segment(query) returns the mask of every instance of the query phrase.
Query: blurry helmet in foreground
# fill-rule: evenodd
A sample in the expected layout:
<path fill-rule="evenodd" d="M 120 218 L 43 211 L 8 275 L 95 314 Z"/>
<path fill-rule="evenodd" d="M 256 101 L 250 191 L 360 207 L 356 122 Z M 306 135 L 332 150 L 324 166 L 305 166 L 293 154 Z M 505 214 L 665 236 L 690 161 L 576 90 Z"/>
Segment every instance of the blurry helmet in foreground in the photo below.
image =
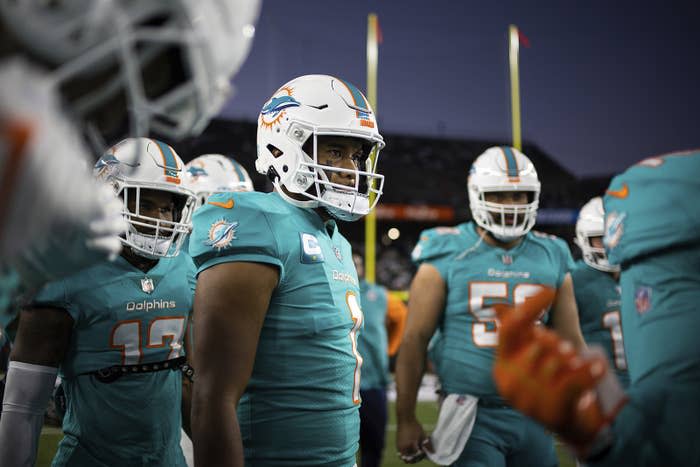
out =
<path fill-rule="evenodd" d="M 0 0 L 0 22 L 18 50 L 15 57 L 23 53 L 49 69 L 44 77 L 58 87 L 73 116 L 85 122 L 109 144 L 124 135 L 143 136 L 151 132 L 175 139 L 200 132 L 212 116 L 216 115 L 229 95 L 231 76 L 238 70 L 249 51 L 260 4 L 258 0 L 172 0 L 166 1 L 96 0 Z M 119 117 L 128 108 L 127 120 Z"/>
<path fill-rule="evenodd" d="M 534 165 L 524 154 L 514 148 L 506 146 L 490 147 L 476 159 L 470 170 L 467 183 L 470 208 L 475 222 L 501 241 L 509 241 L 525 235 L 531 230 L 535 223 L 539 200 L 540 184 Z M 528 204 L 504 204 L 486 201 L 486 194 L 494 192 L 527 192 Z"/>
<path fill-rule="evenodd" d="M 146 138 L 128 138 L 109 149 L 97 162 L 94 170 L 97 177 L 112 185 L 117 196 L 122 199 L 123 207 L 122 212 L 128 226 L 121 241 L 139 255 L 150 258 L 170 257 L 177 256 L 182 245 L 192 227 L 191 218 L 195 203 L 194 193 L 184 186 L 184 163 L 170 146 L 157 140 Z M 163 191 L 172 194 L 175 205 L 173 221 L 169 221 L 148 216 L 140 212 L 140 202 L 143 190 Z M 129 209 L 130 199 L 134 206 L 134 211 Z"/>
<path fill-rule="evenodd" d="M 578 219 L 576 223 L 576 235 L 575 242 L 581 250 L 584 262 L 595 269 L 608 272 L 615 272 L 620 270 L 619 265 L 611 265 L 608 261 L 607 255 L 603 247 L 593 247 L 591 239 L 595 237 L 601 237 L 601 245 L 605 230 L 604 227 L 604 209 L 601 197 L 595 197 L 590 200 L 581 208 Z"/>
<path fill-rule="evenodd" d="M 324 207 L 330 215 L 341 220 L 356 220 L 369 213 L 376 204 L 382 192 L 384 177 L 376 172 L 378 154 L 385 144 L 379 132 L 375 115 L 364 95 L 353 85 L 335 77 L 324 75 L 305 75 L 292 80 L 281 87 L 263 106 L 258 119 L 256 168 L 261 174 L 266 174 L 282 197 L 289 203 L 306 208 Z M 317 144 L 319 136 L 336 136 L 356 138 L 363 143 L 363 159 L 358 161 L 357 170 L 318 164 Z M 355 182 L 354 188 L 331 182 L 332 172 L 339 173 L 353 172 Z M 286 189 L 288 193 L 300 195 L 301 200 L 288 195 L 282 188 Z M 375 155 L 374 163 L 369 156 L 373 151 Z"/>
<path fill-rule="evenodd" d="M 204 154 L 190 161 L 185 167 L 185 176 L 188 187 L 197 195 L 197 207 L 203 205 L 211 194 L 218 192 L 248 192 L 254 190 L 252 181 L 247 171 L 233 159 L 220 154 Z"/>

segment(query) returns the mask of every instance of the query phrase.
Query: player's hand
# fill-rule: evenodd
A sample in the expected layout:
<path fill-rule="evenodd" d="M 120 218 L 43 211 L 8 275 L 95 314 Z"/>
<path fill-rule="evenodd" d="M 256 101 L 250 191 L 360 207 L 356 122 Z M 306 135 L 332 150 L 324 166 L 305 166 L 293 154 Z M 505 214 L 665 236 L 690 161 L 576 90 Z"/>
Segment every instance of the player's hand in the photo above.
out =
<path fill-rule="evenodd" d="M 556 333 L 534 324 L 554 298 L 554 290 L 546 289 L 517 307 L 497 306 L 496 311 L 499 321 L 499 340 L 493 374 L 499 393 L 517 409 L 538 421 L 573 446 L 579 456 L 584 457 L 598 448 L 606 427 L 625 403 L 625 396 L 614 374 L 610 371 L 606 358 L 602 352 L 594 350 L 578 355 L 570 343 L 561 339 Z"/>
<path fill-rule="evenodd" d="M 402 422 L 397 424 L 397 435 L 396 439 L 397 453 L 400 459 L 406 463 L 411 464 L 416 463 L 424 459 L 427 451 L 433 452 L 433 448 L 429 438 L 424 432 L 420 423 L 416 420 Z"/>

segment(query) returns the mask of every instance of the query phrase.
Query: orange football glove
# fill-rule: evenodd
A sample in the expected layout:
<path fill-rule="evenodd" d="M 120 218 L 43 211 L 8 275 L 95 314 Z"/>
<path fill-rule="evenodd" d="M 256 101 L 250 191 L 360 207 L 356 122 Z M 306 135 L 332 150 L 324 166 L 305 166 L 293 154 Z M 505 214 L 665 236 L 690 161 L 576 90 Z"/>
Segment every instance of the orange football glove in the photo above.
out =
<path fill-rule="evenodd" d="M 571 344 L 559 337 L 556 333 L 536 324 L 537 320 L 552 302 L 554 295 L 554 289 L 547 288 L 516 307 L 501 305 L 495 307 L 499 322 L 499 339 L 493 373 L 498 390 L 516 409 L 537 420 L 572 446 L 581 458 L 596 453 L 609 442 L 607 435 L 609 423 L 627 401 L 614 373 L 610 372 L 607 360 L 603 352 L 598 349 L 589 350 L 582 354 L 577 354 Z"/>

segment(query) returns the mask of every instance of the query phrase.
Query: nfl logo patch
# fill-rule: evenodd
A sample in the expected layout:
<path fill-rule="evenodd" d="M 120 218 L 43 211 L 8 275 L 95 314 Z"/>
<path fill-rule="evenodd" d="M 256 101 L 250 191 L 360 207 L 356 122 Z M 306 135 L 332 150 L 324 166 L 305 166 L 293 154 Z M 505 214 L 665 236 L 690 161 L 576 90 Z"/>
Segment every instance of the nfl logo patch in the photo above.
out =
<path fill-rule="evenodd" d="M 142 280 L 141 278 L 141 283 L 142 291 L 148 294 L 152 293 L 154 289 L 154 284 L 151 278 L 143 278 Z"/>
<path fill-rule="evenodd" d="M 513 257 L 510 255 L 502 255 L 502 263 L 505 265 L 511 265 L 513 262 Z"/>
<path fill-rule="evenodd" d="M 651 307 L 652 289 L 647 286 L 639 286 L 636 291 L 634 300 L 636 309 L 639 314 L 643 314 L 647 312 Z"/>

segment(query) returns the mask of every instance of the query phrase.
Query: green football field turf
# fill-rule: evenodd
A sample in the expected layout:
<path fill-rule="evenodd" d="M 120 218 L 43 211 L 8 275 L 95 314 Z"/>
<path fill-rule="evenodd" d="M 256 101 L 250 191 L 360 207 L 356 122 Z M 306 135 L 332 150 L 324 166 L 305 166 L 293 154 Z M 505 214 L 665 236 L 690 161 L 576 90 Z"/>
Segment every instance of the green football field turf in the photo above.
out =
<path fill-rule="evenodd" d="M 58 443 L 61 438 L 61 429 L 45 427 L 42 433 L 36 467 L 49 467 Z M 388 423 L 386 441 L 382 467 L 400 467 L 407 466 L 396 455 L 395 443 L 396 427 L 393 402 L 390 406 L 390 419 Z M 426 431 L 431 431 L 434 427 L 437 416 L 437 405 L 433 402 L 419 402 L 417 408 L 417 415 L 423 424 Z M 571 458 L 564 450 L 561 446 L 557 447 L 561 467 L 574 467 L 575 465 Z M 423 461 L 417 465 L 432 465 L 427 461 Z"/>

